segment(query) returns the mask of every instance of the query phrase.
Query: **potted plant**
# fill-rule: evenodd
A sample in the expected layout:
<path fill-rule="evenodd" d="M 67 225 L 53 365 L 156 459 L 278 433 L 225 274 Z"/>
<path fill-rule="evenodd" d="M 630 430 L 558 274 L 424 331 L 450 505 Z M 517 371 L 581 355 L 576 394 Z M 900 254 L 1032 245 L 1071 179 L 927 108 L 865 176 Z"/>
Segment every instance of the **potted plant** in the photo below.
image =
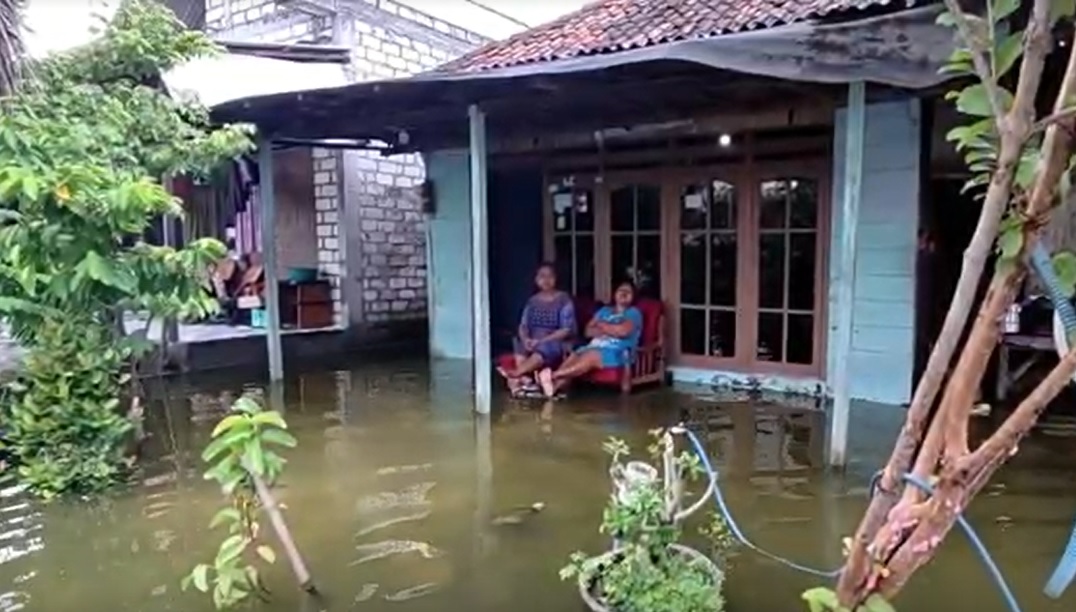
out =
<path fill-rule="evenodd" d="M 675 457 L 671 432 L 659 431 L 650 452 L 662 461 L 662 473 L 647 463 L 623 460 L 630 454 L 627 445 L 620 440 L 610 440 L 604 448 L 612 457 L 610 471 L 614 484 L 614 492 L 604 512 L 600 531 L 614 539 L 612 550 L 594 557 L 577 552 L 561 573 L 563 579 L 576 578 L 583 601 L 596 612 L 720 612 L 725 607 L 722 592 L 725 573 L 721 566 L 705 554 L 681 544 L 684 519 L 702 507 L 712 493 L 712 486 L 687 510 L 681 508 L 684 478 L 696 478 L 702 471 L 697 457 L 686 452 Z M 730 542 L 721 519 L 716 519 L 705 531 L 715 544 L 715 551 L 720 555 Z"/>

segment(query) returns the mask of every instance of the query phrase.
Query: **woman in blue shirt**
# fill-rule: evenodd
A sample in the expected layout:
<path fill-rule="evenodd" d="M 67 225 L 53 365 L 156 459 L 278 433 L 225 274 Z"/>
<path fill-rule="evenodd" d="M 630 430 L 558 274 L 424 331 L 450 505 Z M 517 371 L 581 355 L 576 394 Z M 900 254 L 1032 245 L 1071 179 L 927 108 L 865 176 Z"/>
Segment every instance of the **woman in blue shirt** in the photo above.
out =
<path fill-rule="evenodd" d="M 541 371 L 538 377 L 545 395 L 552 398 L 569 381 L 597 369 L 622 367 L 632 362 L 641 334 L 643 321 L 641 312 L 632 305 L 635 298 L 635 288 L 631 282 L 623 282 L 616 287 L 613 305 L 602 307 L 588 324 L 585 331 L 591 342 L 572 353 L 556 370 L 548 368 Z"/>

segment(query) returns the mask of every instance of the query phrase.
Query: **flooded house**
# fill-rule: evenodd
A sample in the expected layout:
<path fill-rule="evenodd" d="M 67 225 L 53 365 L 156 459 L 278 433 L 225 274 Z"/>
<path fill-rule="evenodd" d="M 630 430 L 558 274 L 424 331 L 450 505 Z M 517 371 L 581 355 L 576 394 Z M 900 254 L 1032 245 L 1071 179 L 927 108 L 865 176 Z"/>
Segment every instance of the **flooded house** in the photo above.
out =
<path fill-rule="evenodd" d="M 341 165 L 354 156 L 388 161 L 421 157 L 424 179 L 398 194 L 424 216 L 424 274 L 429 352 L 436 359 L 472 361 L 476 408 L 487 411 L 495 384 L 494 359 L 506 351 L 539 261 L 554 261 L 561 286 L 583 304 L 609 300 L 615 282 L 630 278 L 643 296 L 661 303 L 647 374 L 680 383 L 789 392 L 833 399 L 831 445 L 838 450 L 852 402 L 905 405 L 939 331 L 979 211 L 973 195 L 961 191 L 968 171 L 944 135 L 962 120 L 943 96 L 952 86 L 939 72 L 955 46 L 952 30 L 936 24 L 940 3 L 824 0 L 776 6 L 744 0 L 693 2 L 603 0 L 502 41 L 492 42 L 416 76 L 239 99 L 214 106 L 216 120 L 255 123 L 264 146 L 284 142 L 325 148 Z M 350 220 L 340 226 L 349 236 L 348 259 L 398 239 L 372 219 Z M 1001 349 L 1052 357 L 1050 340 L 1006 336 Z M 1026 370 L 1003 359 L 999 381 Z M 387 193 L 373 197 L 393 206 Z"/>

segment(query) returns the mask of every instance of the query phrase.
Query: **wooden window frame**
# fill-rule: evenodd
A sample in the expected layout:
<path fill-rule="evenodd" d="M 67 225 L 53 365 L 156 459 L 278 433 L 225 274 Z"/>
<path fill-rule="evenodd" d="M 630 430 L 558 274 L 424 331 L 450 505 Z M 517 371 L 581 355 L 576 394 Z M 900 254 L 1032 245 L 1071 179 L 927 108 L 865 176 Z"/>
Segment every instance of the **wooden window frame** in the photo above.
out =
<path fill-rule="evenodd" d="M 786 179 L 811 179 L 817 182 L 818 210 L 815 251 L 815 283 L 812 364 L 794 364 L 751 360 L 751 371 L 801 377 L 823 377 L 826 366 L 826 331 L 828 323 L 828 284 L 831 202 L 830 195 L 830 166 L 823 160 L 799 160 L 784 162 L 756 162 L 751 175 L 752 220 L 753 233 L 751 250 L 753 291 L 750 295 L 754 316 L 747 324 L 752 340 L 752 352 L 757 345 L 757 316 L 760 311 L 757 301 L 759 297 L 758 279 L 761 235 L 759 217 L 761 211 L 759 187 L 763 181 Z"/>
<path fill-rule="evenodd" d="M 546 259 L 553 260 L 555 245 L 550 186 L 559 184 L 562 177 L 573 176 L 576 188 L 589 188 L 594 195 L 594 249 L 595 299 L 608 300 L 612 289 L 611 266 L 610 195 L 614 189 L 635 184 L 650 184 L 660 187 L 662 206 L 660 235 L 661 261 L 661 294 L 667 306 L 665 334 L 671 365 L 758 375 L 772 375 L 819 379 L 825 373 L 828 318 L 829 250 L 831 235 L 831 157 L 816 155 L 779 161 L 752 158 L 749 145 L 744 160 L 696 167 L 668 167 L 639 170 L 620 170 L 599 174 L 592 172 L 566 172 L 547 173 L 543 186 L 544 251 Z M 819 203 L 816 237 L 816 252 L 813 363 L 808 365 L 756 360 L 759 307 L 759 243 L 760 185 L 764 180 L 809 178 L 817 182 Z M 679 248 L 681 234 L 679 209 L 681 190 L 688 185 L 715 180 L 726 180 L 735 187 L 737 196 L 737 332 L 735 356 L 730 358 L 682 354 L 680 335 L 680 279 L 682 269 Z"/>

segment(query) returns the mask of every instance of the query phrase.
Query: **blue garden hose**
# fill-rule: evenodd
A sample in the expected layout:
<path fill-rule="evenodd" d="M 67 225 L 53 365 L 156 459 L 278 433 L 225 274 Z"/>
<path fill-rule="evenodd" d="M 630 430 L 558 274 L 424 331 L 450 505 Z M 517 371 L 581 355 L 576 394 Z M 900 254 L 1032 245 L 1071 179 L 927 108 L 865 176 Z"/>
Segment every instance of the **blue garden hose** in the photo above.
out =
<path fill-rule="evenodd" d="M 733 536 L 744 546 L 767 558 L 793 569 L 824 578 L 836 578 L 842 570 L 821 570 L 797 563 L 765 550 L 748 539 L 733 517 L 719 485 L 719 475 L 712 465 L 707 452 L 696 434 L 688 428 L 681 426 L 675 431 L 684 433 L 688 438 L 713 484 L 715 504 Z M 1022 612 L 1019 604 L 996 563 L 975 531 L 961 513 L 957 517 L 957 522 L 978 554 L 1005 600 L 1010 612 Z M 920 489 L 929 494 L 933 493 L 933 487 L 928 483 L 912 475 L 904 475 L 905 482 Z M 872 481 L 871 493 L 873 496 L 875 487 Z"/>
<path fill-rule="evenodd" d="M 1030 255 L 1030 264 L 1044 284 L 1055 311 L 1063 324 L 1066 338 L 1072 338 L 1076 332 L 1076 309 L 1061 287 L 1049 255 L 1041 243 L 1037 243 Z M 1055 599 L 1059 598 L 1076 579 L 1076 522 L 1074 522 L 1070 538 L 1062 555 L 1044 590 L 1047 596 Z"/>

